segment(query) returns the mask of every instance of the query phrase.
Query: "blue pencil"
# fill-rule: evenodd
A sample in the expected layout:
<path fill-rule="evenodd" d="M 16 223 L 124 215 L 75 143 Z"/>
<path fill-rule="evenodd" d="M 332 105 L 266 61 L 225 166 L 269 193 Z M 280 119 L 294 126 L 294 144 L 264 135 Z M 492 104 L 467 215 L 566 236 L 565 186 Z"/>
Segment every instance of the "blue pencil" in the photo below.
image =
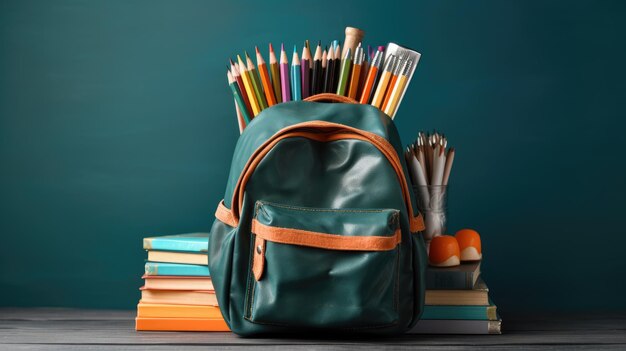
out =
<path fill-rule="evenodd" d="M 301 100 L 301 66 L 300 61 L 297 53 L 297 49 L 294 44 L 294 49 L 292 61 L 291 74 L 292 101 L 296 101 Z"/>

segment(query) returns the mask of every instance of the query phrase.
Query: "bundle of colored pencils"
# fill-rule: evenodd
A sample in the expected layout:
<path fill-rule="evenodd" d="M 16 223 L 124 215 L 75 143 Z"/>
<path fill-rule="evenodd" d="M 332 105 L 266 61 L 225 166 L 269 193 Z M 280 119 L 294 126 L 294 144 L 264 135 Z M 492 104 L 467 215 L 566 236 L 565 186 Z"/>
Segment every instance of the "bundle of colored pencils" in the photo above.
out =
<path fill-rule="evenodd" d="M 300 57 L 297 48 L 294 47 L 290 66 L 284 44 L 281 44 L 279 60 L 271 43 L 269 45 L 269 65 L 264 59 L 258 47 L 255 48 L 256 56 L 256 66 L 246 51 L 243 58 L 238 54 L 235 61 L 231 59 L 227 74 L 229 85 L 234 96 L 240 131 L 264 109 L 279 103 L 302 100 L 310 96 L 322 93 L 333 93 L 349 97 L 362 104 L 370 104 L 378 108 L 393 119 L 419 59 L 419 53 L 393 44 L 373 50 L 369 45 L 366 53 L 361 43 L 363 32 L 355 28 L 347 27 L 343 53 L 339 41 L 335 40 L 324 49 L 319 41 L 312 56 L 308 39 L 304 44 Z"/>

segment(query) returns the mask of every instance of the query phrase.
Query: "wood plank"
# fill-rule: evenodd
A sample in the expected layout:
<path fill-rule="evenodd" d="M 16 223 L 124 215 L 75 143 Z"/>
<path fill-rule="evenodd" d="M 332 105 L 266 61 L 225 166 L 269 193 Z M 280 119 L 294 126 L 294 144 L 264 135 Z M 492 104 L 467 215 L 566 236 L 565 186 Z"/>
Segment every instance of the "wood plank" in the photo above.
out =
<path fill-rule="evenodd" d="M 242 338 L 230 333 L 156 332 L 134 332 L 134 311 L 79 310 L 67 309 L 27 309 L 5 308 L 0 310 L 0 349 L 105 349 L 109 347 L 158 350 L 172 347 L 194 349 L 205 348 L 210 345 L 219 346 L 223 349 L 232 346 L 261 346 L 270 348 L 285 347 L 292 349 L 325 349 L 329 347 L 343 349 L 348 349 L 358 345 L 379 350 L 388 347 L 435 348 L 443 350 L 461 350 L 481 346 L 506 349 L 524 349 L 544 347 L 556 349 L 594 348 L 614 349 L 626 347 L 626 314 L 603 314 L 579 316 L 527 317 L 504 322 L 505 334 L 484 336 L 443 335 L 406 335 L 394 338 L 376 339 L 353 338 L 339 339 L 308 338 L 300 339 L 291 338 L 279 339 L 254 339 Z"/>

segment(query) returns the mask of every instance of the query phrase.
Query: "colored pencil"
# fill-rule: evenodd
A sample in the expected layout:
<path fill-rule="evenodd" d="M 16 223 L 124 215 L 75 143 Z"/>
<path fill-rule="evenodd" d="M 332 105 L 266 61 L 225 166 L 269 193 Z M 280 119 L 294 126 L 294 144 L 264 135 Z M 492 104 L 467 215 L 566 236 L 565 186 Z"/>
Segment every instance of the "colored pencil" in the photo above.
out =
<path fill-rule="evenodd" d="M 281 88 L 280 75 L 280 69 L 275 52 L 271 43 L 269 45 L 269 64 L 272 84 L 274 92 L 276 103 L 282 102 Z"/>
<path fill-rule="evenodd" d="M 393 89 L 396 84 L 401 67 L 402 63 L 398 59 L 395 66 L 392 70 L 392 72 L 388 86 L 382 102 L 379 108 L 383 111 L 385 110 L 389 103 Z"/>
<path fill-rule="evenodd" d="M 338 42 L 338 41 L 335 40 L 336 45 L 335 46 L 335 50 L 334 54 L 335 62 L 333 73 L 332 89 L 331 93 L 332 92 L 336 93 L 336 90 L 338 86 L 339 78 L 342 66 L 341 47 Z"/>
<path fill-rule="evenodd" d="M 237 68 L 237 63 L 236 63 L 232 61 L 234 60 L 230 59 L 230 69 L 234 79 L 235 79 L 240 91 L 246 107 L 246 110 L 249 116 L 253 116 L 253 114 L 249 99 L 240 73 L 238 69 Z"/>
<path fill-rule="evenodd" d="M 301 69 L 301 94 L 303 99 L 311 95 L 310 92 L 310 83 L 311 85 L 310 78 L 311 74 L 310 73 L 311 61 L 310 56 L 310 52 L 307 47 L 308 40 L 306 41 L 302 52 L 302 57 L 300 69 Z"/>
<path fill-rule="evenodd" d="M 255 47 L 256 52 L 257 64 L 259 74 L 263 88 L 268 107 L 275 105 L 276 101 L 273 88 L 268 71 L 267 66 L 258 48 L 259 47 Z"/>
<path fill-rule="evenodd" d="M 337 95 L 347 95 L 347 90 L 348 82 L 350 79 L 350 74 L 352 63 L 351 53 L 351 49 L 348 49 L 341 63 L 341 67 L 337 89 Z"/>
<path fill-rule="evenodd" d="M 351 78 L 349 84 L 348 96 L 353 99 L 357 99 L 357 94 L 359 87 L 359 81 L 361 76 L 361 72 L 363 61 L 364 54 L 363 53 L 363 48 L 361 47 L 361 43 L 359 43 L 356 49 L 352 69 Z"/>
<path fill-rule="evenodd" d="M 384 112 L 393 119 L 397 111 L 399 101 L 404 92 L 406 85 L 408 81 L 408 76 L 412 67 L 412 60 L 406 60 L 404 64 L 395 86 L 394 86 L 389 103 L 383 112 Z"/>
<path fill-rule="evenodd" d="M 281 88 L 282 102 L 286 102 L 291 101 L 291 90 L 289 65 L 286 52 L 284 48 L 284 44 L 281 44 L 280 68 L 281 78 Z"/>
<path fill-rule="evenodd" d="M 386 63 L 376 88 L 371 104 L 376 107 L 380 109 L 392 75 L 392 71 L 396 62 L 396 55 L 389 55 Z"/>
<path fill-rule="evenodd" d="M 258 102 L 256 96 L 249 74 L 246 69 L 246 66 L 243 61 L 239 55 L 237 55 L 238 63 L 238 68 L 242 78 L 246 92 L 250 102 L 253 111 L 253 115 L 256 117 L 261 110 Z"/>
<path fill-rule="evenodd" d="M 227 71 L 227 77 L 230 88 L 233 94 L 235 100 L 239 107 L 240 112 L 244 119 L 246 123 L 250 123 L 251 119 L 246 110 L 246 107 L 241 94 L 235 80 L 232 75 L 230 71 Z"/>
<path fill-rule="evenodd" d="M 334 64 L 335 64 L 334 55 L 334 50 L 331 43 L 331 45 L 328 50 L 327 55 L 327 66 L 324 79 L 324 92 L 328 93 L 332 92 L 332 87 Z"/>
<path fill-rule="evenodd" d="M 361 69 L 361 75 L 359 81 L 359 85 L 357 93 L 357 99 L 361 96 L 366 79 L 367 75 L 369 71 L 369 59 L 370 61 L 369 55 L 364 52 L 363 57 L 363 63 Z"/>
<path fill-rule="evenodd" d="M 292 59 L 291 74 L 291 81 L 292 95 L 293 101 L 298 101 L 302 99 L 301 90 L 301 66 L 297 51 L 297 48 L 294 44 L 294 50 Z"/>
<path fill-rule="evenodd" d="M 383 52 L 379 49 L 372 60 L 365 83 L 363 89 L 359 102 L 363 104 L 367 104 L 369 103 L 373 88 L 378 76 L 382 59 Z"/>
<path fill-rule="evenodd" d="M 394 87 L 397 82 L 398 77 L 406 59 L 407 59 L 407 55 L 401 53 L 397 59 L 392 71 L 392 75 L 390 80 L 389 85 L 381 106 L 380 109 L 384 111 L 388 104 Z"/>
<path fill-rule="evenodd" d="M 235 107 L 237 118 L 238 126 L 240 133 L 241 134 L 247 125 L 247 124 L 244 119 L 243 115 L 235 98 L 234 103 L 235 101 Z"/>
<path fill-rule="evenodd" d="M 322 85 L 323 74 L 322 63 L 322 54 L 321 43 L 318 42 L 313 60 L 312 80 L 311 87 L 311 91 L 312 95 L 317 94 L 321 92 L 320 86 Z"/>
<path fill-rule="evenodd" d="M 256 69 L 252 61 L 247 52 L 245 52 L 246 59 L 247 65 L 247 70 L 249 74 L 252 85 L 255 91 L 255 95 L 258 100 L 261 111 L 262 110 L 268 107 L 263 90 L 263 87 L 261 83 L 260 78 Z"/>
<path fill-rule="evenodd" d="M 317 93 L 321 93 L 325 92 L 325 79 L 327 70 L 328 58 L 327 54 L 328 54 L 326 49 L 324 49 L 322 54 L 321 67 L 322 67 L 320 75 L 319 89 Z"/>

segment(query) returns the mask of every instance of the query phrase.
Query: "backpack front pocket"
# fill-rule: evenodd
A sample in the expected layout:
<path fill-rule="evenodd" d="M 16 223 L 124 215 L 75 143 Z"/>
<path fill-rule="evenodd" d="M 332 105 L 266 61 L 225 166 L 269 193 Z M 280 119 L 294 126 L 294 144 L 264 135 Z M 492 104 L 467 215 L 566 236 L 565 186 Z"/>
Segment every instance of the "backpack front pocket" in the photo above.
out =
<path fill-rule="evenodd" d="M 366 328 L 387 327 L 398 323 L 398 266 L 401 231 L 399 221 L 399 211 L 394 209 L 322 209 L 289 206 L 257 201 L 252 226 L 251 255 L 245 306 L 244 318 L 253 323 L 306 328 Z"/>

